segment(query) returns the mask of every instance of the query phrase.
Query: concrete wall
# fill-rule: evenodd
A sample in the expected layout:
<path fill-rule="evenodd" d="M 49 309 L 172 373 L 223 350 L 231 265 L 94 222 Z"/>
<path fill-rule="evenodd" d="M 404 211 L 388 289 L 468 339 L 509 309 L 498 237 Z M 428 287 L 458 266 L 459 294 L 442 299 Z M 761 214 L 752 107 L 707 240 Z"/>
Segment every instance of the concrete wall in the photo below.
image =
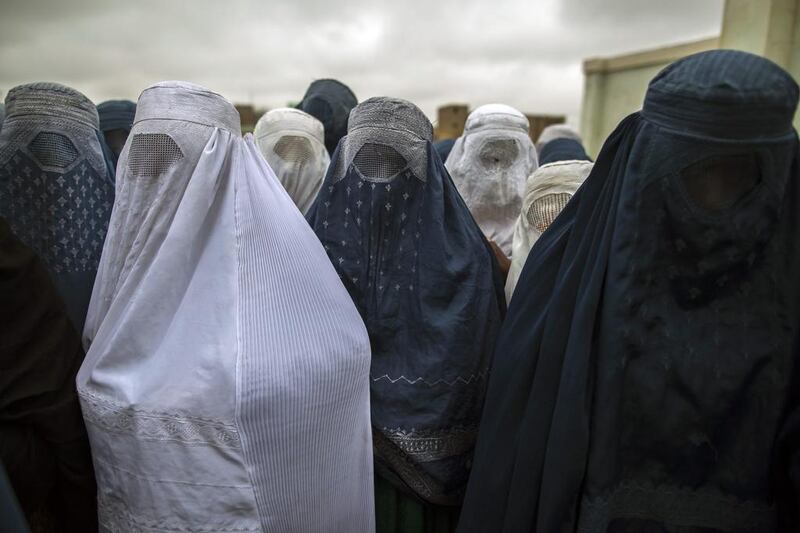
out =
<path fill-rule="evenodd" d="M 584 62 L 585 83 L 583 104 L 581 116 L 581 132 L 585 140 L 587 151 L 592 155 L 596 155 L 605 139 L 625 116 L 640 109 L 648 83 L 664 66 L 687 55 L 715 48 L 729 48 L 747 51 L 765 56 L 788 70 L 796 80 L 800 80 L 800 0 L 726 0 L 721 37 L 611 58 L 591 59 Z M 800 129 L 800 112 L 795 116 L 795 127 Z"/>

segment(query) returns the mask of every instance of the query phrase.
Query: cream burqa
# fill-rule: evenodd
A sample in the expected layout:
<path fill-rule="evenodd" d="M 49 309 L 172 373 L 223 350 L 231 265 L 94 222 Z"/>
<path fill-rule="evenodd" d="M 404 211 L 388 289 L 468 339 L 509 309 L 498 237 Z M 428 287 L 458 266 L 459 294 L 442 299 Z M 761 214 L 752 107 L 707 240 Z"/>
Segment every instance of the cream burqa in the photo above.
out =
<path fill-rule="evenodd" d="M 586 178 L 593 167 L 593 163 L 588 161 L 570 160 L 551 163 L 540 167 L 528 178 L 522 208 L 514 229 L 511 265 L 505 287 L 506 301 L 510 302 L 518 279 L 530 252 L 534 244 L 560 213 Z"/>
<path fill-rule="evenodd" d="M 106 531 L 343 531 L 372 531 L 374 523 L 369 394 L 370 347 L 364 324 L 316 237 L 261 156 L 251 137 L 241 139 L 238 113 L 227 100 L 203 88 L 182 82 L 164 82 L 146 89 L 140 97 L 134 126 L 120 158 L 116 200 L 83 336 L 88 352 L 77 381 L 98 478 L 99 521 Z"/>
<path fill-rule="evenodd" d="M 314 201 L 321 186 L 330 161 L 330 157 L 324 145 L 324 128 L 321 122 L 309 114 L 297 109 L 283 108 L 269 111 L 259 119 L 254 131 L 257 145 L 282 184 L 301 212 L 306 213 Z"/>
<path fill-rule="evenodd" d="M 463 135 L 457 139 L 446 161 L 446 167 L 475 220 L 485 235 L 499 245 L 506 255 L 511 255 L 515 222 L 520 212 L 526 179 L 538 166 L 536 150 L 528 134 L 529 120 L 520 112 L 512 107 L 500 104 L 488 104 L 475 109 L 467 119 Z"/>

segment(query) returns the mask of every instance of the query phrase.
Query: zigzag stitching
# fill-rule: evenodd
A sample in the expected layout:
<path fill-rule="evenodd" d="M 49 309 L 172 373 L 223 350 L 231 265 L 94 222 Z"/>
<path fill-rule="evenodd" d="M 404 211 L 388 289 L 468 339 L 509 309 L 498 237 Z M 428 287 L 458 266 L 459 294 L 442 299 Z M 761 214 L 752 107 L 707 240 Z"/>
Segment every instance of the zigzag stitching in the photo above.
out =
<path fill-rule="evenodd" d="M 394 384 L 401 380 L 413 385 L 417 384 L 421 382 L 431 387 L 437 386 L 441 384 L 452 386 L 459 382 L 465 385 L 468 385 L 476 379 L 484 378 L 489 372 L 486 371 L 473 374 L 466 379 L 460 376 L 451 381 L 448 381 L 442 378 L 431 383 L 422 377 L 415 378 L 414 380 L 410 380 L 406 377 L 402 375 L 394 379 L 385 374 L 376 378 L 372 378 L 373 383 L 383 379 L 385 379 L 391 383 Z"/>

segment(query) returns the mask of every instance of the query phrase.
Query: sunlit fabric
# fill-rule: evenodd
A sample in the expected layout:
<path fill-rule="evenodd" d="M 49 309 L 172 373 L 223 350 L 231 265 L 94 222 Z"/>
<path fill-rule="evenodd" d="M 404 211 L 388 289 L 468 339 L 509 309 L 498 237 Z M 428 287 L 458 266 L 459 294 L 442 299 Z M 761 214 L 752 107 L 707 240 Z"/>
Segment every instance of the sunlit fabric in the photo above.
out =
<path fill-rule="evenodd" d="M 348 135 L 341 141 L 317 200 L 307 217 L 366 323 L 372 347 L 371 390 L 373 437 L 377 472 L 394 484 L 430 504 L 459 505 L 469 471 L 491 355 L 505 306 L 493 255 L 432 146 L 432 125 L 418 108 L 402 99 L 372 98 L 357 106 L 350 115 Z"/>
<path fill-rule="evenodd" d="M 68 87 L 51 83 L 34 83 L 13 88 L 6 97 L 7 114 L 0 137 L 0 215 L 6 218 L 13 232 L 42 259 L 66 305 L 68 313 L 78 333 L 82 330 L 103 245 L 114 197 L 113 177 L 102 150 L 98 127 L 98 117 L 95 105 L 82 94 Z"/>
<path fill-rule="evenodd" d="M 109 531 L 159 530 L 163 531 L 366 532 L 374 530 L 372 451 L 369 412 L 369 340 L 361 318 L 314 234 L 260 154 L 251 136 L 241 139 L 239 114 L 228 101 L 202 87 L 182 82 L 164 82 L 146 89 L 139 99 L 135 124 L 120 159 L 119 189 L 84 335 L 87 356 L 76 380 L 92 446 L 98 482 L 99 521 Z"/>
<path fill-rule="evenodd" d="M 800 346 L 800 246 L 800 153 L 792 122 L 798 99 L 798 86 L 786 72 L 768 60 L 742 52 L 722 50 L 693 55 L 668 66 L 650 83 L 642 111 L 625 118 L 606 142 L 586 182 L 536 244 L 520 276 L 496 352 L 472 474 L 459 531 L 689 532 L 780 532 L 800 530 L 797 502 L 800 476 Z"/>
<path fill-rule="evenodd" d="M 69 524 L 69 530 L 92 532 L 97 530 L 96 490 L 88 440 L 75 388 L 75 377 L 84 355 L 78 334 L 67 315 L 65 306 L 40 258 L 14 235 L 4 218 L 0 216 L 0 477 L 4 477 L 2 465 L 6 467 L 13 490 L 33 531 L 62 531 L 61 526 Z M 12 532 L 13 528 L 0 510 L 0 530 Z"/>
<path fill-rule="evenodd" d="M 526 117 L 514 108 L 500 104 L 490 104 L 482 106 L 470 113 L 462 136 L 457 139 L 446 161 L 446 166 L 461 195 L 484 234 L 498 245 L 507 256 L 511 254 L 514 226 L 520 211 L 526 178 L 538 167 L 536 150 L 528 134 L 529 123 Z"/>
<path fill-rule="evenodd" d="M 553 124 L 544 128 L 536 141 L 536 148 L 538 153 L 540 154 L 545 145 L 550 142 L 557 139 L 570 139 L 582 144 L 583 141 L 579 133 L 573 128 L 565 124 Z"/>
<path fill-rule="evenodd" d="M 316 197 L 330 162 L 330 158 L 324 144 L 324 129 L 322 123 L 310 115 L 297 109 L 282 108 L 269 111 L 259 119 L 254 131 L 257 145 L 279 180 L 302 213 L 306 213 Z"/>
<path fill-rule="evenodd" d="M 329 79 L 321 79 L 313 82 L 307 90 L 301 102 L 297 107 L 303 111 L 313 116 L 324 124 L 325 145 L 331 157 L 340 139 L 347 134 L 348 126 L 348 118 L 351 110 L 357 105 L 358 101 L 351 89 L 337 80 Z"/>
<path fill-rule="evenodd" d="M 539 167 L 527 180 L 521 213 L 515 224 L 511 264 L 505 287 L 506 301 L 510 302 L 516 283 L 529 255 L 530 250 L 542 234 L 550 225 L 570 200 L 591 171 L 592 163 L 585 161 L 560 161 Z"/>

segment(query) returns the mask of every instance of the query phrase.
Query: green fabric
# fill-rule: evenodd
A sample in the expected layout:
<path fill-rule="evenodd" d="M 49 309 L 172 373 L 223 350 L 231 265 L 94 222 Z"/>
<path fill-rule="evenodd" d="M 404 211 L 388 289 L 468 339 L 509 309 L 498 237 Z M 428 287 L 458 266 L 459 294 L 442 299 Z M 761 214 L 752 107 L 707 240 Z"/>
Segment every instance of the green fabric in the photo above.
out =
<path fill-rule="evenodd" d="M 395 488 L 392 484 L 376 474 L 375 481 L 376 533 L 451 533 L 455 531 L 461 507 L 447 507 L 425 504 L 418 499 Z"/>

